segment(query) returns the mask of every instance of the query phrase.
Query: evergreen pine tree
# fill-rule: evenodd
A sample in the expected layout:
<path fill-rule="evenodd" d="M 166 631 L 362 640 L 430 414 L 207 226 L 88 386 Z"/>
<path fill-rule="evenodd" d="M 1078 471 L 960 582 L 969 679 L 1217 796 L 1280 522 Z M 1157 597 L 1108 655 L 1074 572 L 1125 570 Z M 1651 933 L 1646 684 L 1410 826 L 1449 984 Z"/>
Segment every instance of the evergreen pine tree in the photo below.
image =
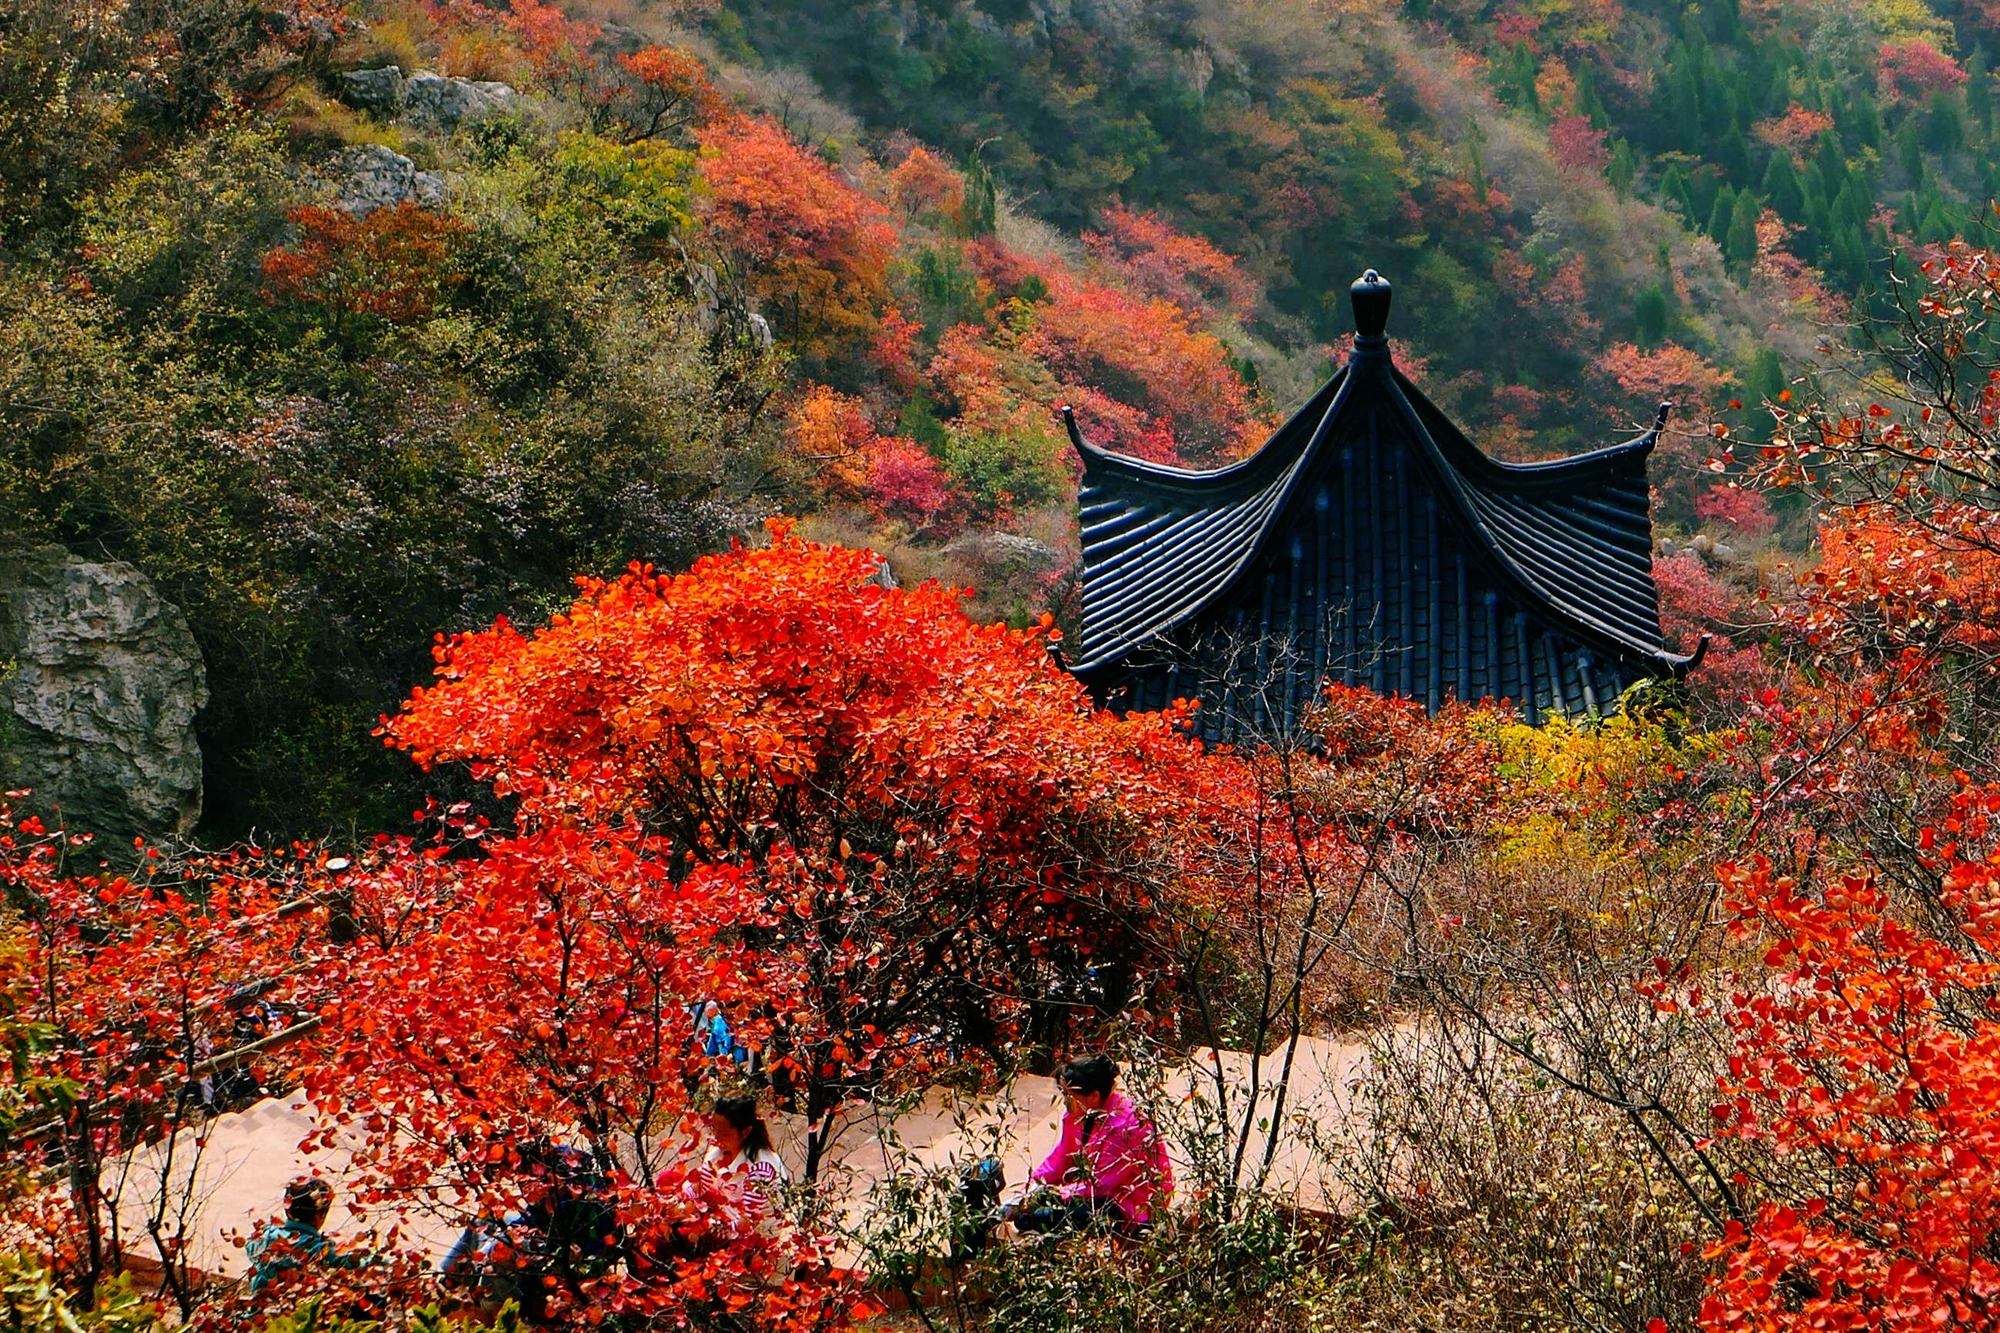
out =
<path fill-rule="evenodd" d="M 1846 159 L 1837 141 L 1830 131 L 1820 135 L 1815 151 L 1813 164 L 1819 171 L 1821 190 L 1831 200 L 1848 182 L 1851 173 Z"/>
<path fill-rule="evenodd" d="M 1949 216 L 1941 200 L 1934 196 L 1924 213 L 1918 236 L 1921 242 L 1942 242 L 1950 239 L 1953 233 Z"/>
<path fill-rule="evenodd" d="M 1575 75 L 1576 85 L 1573 105 L 1577 113 L 1585 116 L 1595 129 L 1608 129 L 1611 123 L 1609 115 L 1595 87 L 1595 77 L 1591 67 L 1587 64 L 1580 67 Z"/>
<path fill-rule="evenodd" d="M 1706 233 L 1727 251 L 1726 241 L 1733 218 L 1736 201 L 1736 192 L 1725 183 L 1717 192 L 1704 229 Z"/>
<path fill-rule="evenodd" d="M 1845 129 L 1849 139 L 1856 149 L 1867 148 L 1879 148 L 1882 138 L 1882 123 L 1878 106 L 1873 96 L 1865 91 L 1856 94 L 1853 100 L 1853 110 Z"/>
<path fill-rule="evenodd" d="M 965 179 L 964 231 L 969 237 L 991 235 L 995 227 L 997 212 L 997 195 L 993 177 L 980 158 L 976 155 L 966 164 Z"/>
<path fill-rule="evenodd" d="M 1637 171 L 1636 162 L 1629 144 L 1624 138 L 1618 138 L 1613 144 L 1606 170 L 1607 178 L 1618 197 L 1623 198 L 1629 195 Z"/>
<path fill-rule="evenodd" d="M 1954 92 L 1940 91 L 1933 94 L 1929 104 L 1925 140 L 1926 146 L 1939 155 L 1955 154 L 1964 148 L 1966 141 L 1966 119 L 1959 96 Z"/>
<path fill-rule="evenodd" d="M 1777 397 L 1787 387 L 1780 358 L 1776 349 L 1767 345 L 1759 348 L 1753 357 L 1744 379 L 1751 400 L 1760 403 L 1776 401 Z"/>
<path fill-rule="evenodd" d="M 1920 125 L 1916 116 L 1912 114 L 1906 116 L 1895 135 L 1895 144 L 1897 160 L 1907 182 L 1913 187 L 1922 179 L 1924 172 L 1924 156 Z"/>
<path fill-rule="evenodd" d="M 1503 101 L 1517 108 L 1538 113 L 1542 110 L 1536 81 L 1538 67 L 1533 53 L 1524 41 L 1514 45 L 1497 67 L 1497 90 Z"/>
<path fill-rule="evenodd" d="M 1851 180 L 1835 196 L 1829 209 L 1829 225 L 1833 231 L 1854 236 L 1858 239 L 1865 233 L 1868 215 L 1863 206 L 1862 197 Z"/>
<path fill-rule="evenodd" d="M 1702 226 L 1712 211 L 1722 184 L 1720 174 L 1713 166 L 1704 164 L 1689 176 L 1689 199 L 1691 207 L 1688 217 L 1691 225 Z"/>
<path fill-rule="evenodd" d="M 1687 175 L 1679 163 L 1672 163 L 1661 177 L 1659 189 L 1662 198 L 1678 210 L 1685 221 L 1694 226 L 1697 216 L 1689 187 Z"/>
<path fill-rule="evenodd" d="M 1968 78 L 1964 89 L 1966 113 L 1981 133 L 1990 133 L 1993 127 L 1994 105 L 1992 77 L 1985 51 L 1981 48 L 1975 50 L 1966 63 Z"/>
<path fill-rule="evenodd" d="M 1669 302 L 1665 289 L 1660 282 L 1655 281 L 1642 288 L 1634 299 L 1632 308 L 1638 340 L 1643 347 L 1650 349 L 1664 340 L 1669 316 Z"/>
<path fill-rule="evenodd" d="M 1732 177 L 1748 181 L 1750 168 L 1750 156 L 1748 142 L 1740 126 L 1732 125 L 1716 143 L 1713 152 L 1714 160 L 1721 164 Z"/>
<path fill-rule="evenodd" d="M 1802 214 L 1804 203 L 1801 184 L 1789 153 L 1780 148 L 1772 154 L 1761 183 L 1760 192 L 1780 215 L 1790 220 L 1798 220 Z"/>
<path fill-rule="evenodd" d="M 1803 173 L 1801 184 L 1801 206 L 1798 220 L 1802 226 L 1800 245 L 1801 254 L 1815 255 L 1823 253 L 1828 243 L 1830 215 L 1830 203 L 1819 180 L 1819 174 L 1815 165 Z"/>
<path fill-rule="evenodd" d="M 1746 274 L 1755 262 L 1757 249 L 1756 225 L 1762 213 L 1761 203 L 1753 191 L 1745 190 L 1737 195 L 1726 234 L 1722 240 L 1723 252 L 1728 263 L 1741 274 Z"/>
<path fill-rule="evenodd" d="M 1697 151 L 1703 143 L 1703 122 L 1701 88 L 1694 70 L 1695 60 L 1686 54 L 1672 65 L 1668 76 L 1671 137 L 1675 146 Z"/>

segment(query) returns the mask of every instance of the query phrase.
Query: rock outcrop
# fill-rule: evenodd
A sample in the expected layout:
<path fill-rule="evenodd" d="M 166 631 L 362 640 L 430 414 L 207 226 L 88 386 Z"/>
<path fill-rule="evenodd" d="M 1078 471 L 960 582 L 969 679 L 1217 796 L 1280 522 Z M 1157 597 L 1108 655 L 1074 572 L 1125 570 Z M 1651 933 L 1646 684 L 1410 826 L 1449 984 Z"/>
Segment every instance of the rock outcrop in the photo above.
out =
<path fill-rule="evenodd" d="M 411 159 L 383 145 L 366 145 L 343 150 L 334 160 L 333 172 L 337 185 L 337 207 L 359 216 L 408 201 L 428 206 L 440 202 L 444 196 L 444 181 L 437 173 L 419 171 Z"/>
<path fill-rule="evenodd" d="M 944 551 L 990 574 L 1038 574 L 1057 567 L 1063 561 L 1060 553 L 1040 540 L 1022 535 L 1000 532 L 975 532 L 963 535 L 947 545 Z"/>
<path fill-rule="evenodd" d="M 521 102 L 520 95 L 510 85 L 495 81 L 477 81 L 442 76 L 429 71 L 419 71 L 404 81 L 402 115 L 405 120 L 422 128 L 448 133 L 469 121 L 514 110 Z"/>
<path fill-rule="evenodd" d="M 337 76 L 338 96 L 349 105 L 383 119 L 399 119 L 422 129 L 448 134 L 462 124 L 487 116 L 511 112 L 523 104 L 522 94 L 505 82 L 462 79 L 421 69 L 405 78 L 399 66 L 385 66 L 344 72 Z"/>
<path fill-rule="evenodd" d="M 85 559 L 56 546 L 0 557 L 0 788 L 32 787 L 34 808 L 58 811 L 65 827 L 115 839 L 188 833 L 202 810 L 202 761 L 194 730 L 195 715 L 207 700 L 205 669 L 186 618 L 138 569 L 122 562 Z"/>
<path fill-rule="evenodd" d="M 337 84 L 340 98 L 349 105 L 384 119 L 393 118 L 402 112 L 404 105 L 404 79 L 400 68 L 392 65 L 344 72 L 337 77 Z"/>

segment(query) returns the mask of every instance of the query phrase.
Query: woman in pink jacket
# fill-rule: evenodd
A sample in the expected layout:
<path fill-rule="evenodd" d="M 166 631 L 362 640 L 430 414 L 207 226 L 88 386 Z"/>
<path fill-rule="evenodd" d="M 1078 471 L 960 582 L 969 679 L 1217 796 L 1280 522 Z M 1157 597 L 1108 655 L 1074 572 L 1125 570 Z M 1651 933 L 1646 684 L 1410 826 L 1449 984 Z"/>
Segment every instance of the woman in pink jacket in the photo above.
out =
<path fill-rule="evenodd" d="M 1070 1061 L 1058 1079 L 1066 1104 L 1059 1141 L 1052 1153 L 1030 1174 L 1035 1190 L 1009 1213 L 1021 1231 L 1045 1232 L 1082 1227 L 1100 1218 L 1127 1230 L 1147 1227 L 1172 1196 L 1172 1172 L 1158 1127 L 1126 1095 L 1114 1089 L 1118 1066 L 1100 1053 Z"/>

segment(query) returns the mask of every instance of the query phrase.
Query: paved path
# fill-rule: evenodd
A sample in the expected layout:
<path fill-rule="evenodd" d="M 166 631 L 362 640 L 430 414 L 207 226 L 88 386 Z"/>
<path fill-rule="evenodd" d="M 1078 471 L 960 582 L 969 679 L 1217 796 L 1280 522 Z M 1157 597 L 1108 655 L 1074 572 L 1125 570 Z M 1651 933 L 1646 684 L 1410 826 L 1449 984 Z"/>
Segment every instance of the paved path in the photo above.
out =
<path fill-rule="evenodd" d="M 146 1218 L 162 1195 L 191 1201 L 175 1229 L 186 1235 L 190 1265 L 200 1272 L 233 1279 L 246 1271 L 241 1246 L 258 1220 L 279 1214 L 285 1182 L 314 1170 L 334 1184 L 337 1202 L 327 1229 L 343 1246 L 380 1246 L 389 1219 L 355 1217 L 346 1207 L 351 1156 L 340 1141 L 308 1157 L 298 1146 L 314 1128 L 312 1110 L 297 1094 L 221 1116 L 109 1167 L 120 1186 L 119 1223 L 132 1253 L 150 1258 Z M 937 1088 L 895 1115 L 860 1106 L 844 1114 L 822 1170 L 836 1226 L 851 1232 L 878 1214 L 883 1182 L 897 1176 L 949 1173 L 988 1156 L 1000 1158 L 1009 1186 L 1018 1185 L 1056 1142 L 1062 1106 L 1052 1079 L 1024 1075 L 996 1094 L 974 1099 Z M 1271 1110 L 1281 1048 L 1262 1061 L 1258 1108 L 1244 1175 L 1247 1181 L 1270 1133 L 1279 1141 L 1265 1188 L 1286 1202 L 1313 1211 L 1339 1211 L 1346 1201 L 1328 1166 L 1353 1122 L 1354 1085 L 1368 1073 L 1367 1047 L 1356 1040 L 1301 1039 L 1284 1121 L 1272 1126 Z M 1250 1084 L 1249 1055 L 1203 1049 L 1161 1072 L 1150 1098 L 1169 1134 L 1177 1175 L 1185 1182 L 1195 1175 L 1173 1127 L 1213 1122 L 1218 1066 L 1235 1123 L 1241 1124 Z M 436 1260 L 457 1234 L 452 1222 L 418 1212 L 394 1222 L 400 1240 Z M 772 1124 L 779 1148 L 797 1173 L 804 1160 L 804 1126 L 794 1118 L 776 1117 Z"/>

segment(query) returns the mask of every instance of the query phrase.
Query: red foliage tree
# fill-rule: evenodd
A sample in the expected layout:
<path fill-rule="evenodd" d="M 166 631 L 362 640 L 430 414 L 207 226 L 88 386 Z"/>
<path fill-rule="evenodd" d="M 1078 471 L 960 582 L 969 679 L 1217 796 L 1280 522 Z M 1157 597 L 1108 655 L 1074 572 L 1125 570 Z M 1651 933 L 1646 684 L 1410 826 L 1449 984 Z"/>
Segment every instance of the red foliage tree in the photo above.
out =
<path fill-rule="evenodd" d="M 1796 154 L 1803 152 L 1817 142 L 1820 135 L 1834 128 L 1833 118 L 1824 112 L 1793 103 L 1783 114 L 1758 123 L 1755 130 L 1757 137 L 1770 144 Z"/>
<path fill-rule="evenodd" d="M 1737 485 L 1716 484 L 1695 498 L 1694 509 L 1697 517 L 1705 523 L 1717 524 L 1729 531 L 1748 539 L 1759 540 L 1769 535 L 1775 528 L 1776 518 L 1762 492 Z"/>
<path fill-rule="evenodd" d="M 537 72 L 552 80 L 566 81 L 574 78 L 592 63 L 590 48 L 601 32 L 597 25 L 570 17 L 555 5 L 539 0 L 508 0 L 505 6 L 494 11 L 504 27 L 515 36 Z"/>
<path fill-rule="evenodd" d="M 288 216 L 300 235 L 291 245 L 273 248 L 260 261 L 267 295 L 273 301 L 295 301 L 319 307 L 335 318 L 366 317 L 394 324 L 418 323 L 431 317 L 439 300 L 458 282 L 452 263 L 454 243 L 468 230 L 465 223 L 407 201 L 357 217 L 337 209 L 312 206 L 294 208 Z"/>
<path fill-rule="evenodd" d="M 796 461 L 824 481 L 836 494 L 855 496 L 868 484 L 873 448 L 879 437 L 861 400 L 822 385 L 814 385 L 792 407 L 786 415 L 786 438 Z"/>
<path fill-rule="evenodd" d="M 1734 704 L 1753 697 L 1772 683 L 1773 674 L 1756 643 L 1738 643 L 1759 619 L 1747 598 L 1714 574 L 1698 554 L 1683 551 L 1655 562 L 1662 628 L 1685 651 L 1692 651 L 1705 635 L 1710 644 L 1692 681 L 1712 698 Z"/>
<path fill-rule="evenodd" d="M 1648 400 L 1673 400 L 1687 413 L 1699 412 L 1724 388 L 1734 382 L 1734 376 L 1709 364 L 1697 352 L 1669 342 L 1649 353 L 1630 343 L 1616 344 L 1604 353 L 1597 366 L 1626 393 Z M 1629 414 L 1629 407 L 1619 408 L 1621 415 Z"/>
<path fill-rule="evenodd" d="M 1724 868 L 1723 882 L 1741 930 L 1763 947 L 1770 978 L 1737 994 L 1727 1012 L 1737 1042 L 1714 1114 L 1719 1134 L 1814 1164 L 1802 1183 L 1760 1204 L 1747 1221 L 1733 1221 L 1709 1253 L 1720 1269 L 1702 1310 L 1703 1326 L 1719 1330 L 1984 1328 L 2000 1319 L 2000 1070 L 2000 1016 L 1994 1009 L 2000 869 L 1991 858 L 1991 822 L 2000 805 L 2000 789 L 1972 788 L 1924 838 L 1950 917 L 1942 930 L 1907 921 L 1872 876 L 1854 872 L 1808 887 L 1760 862 Z"/>
<path fill-rule="evenodd" d="M 551 1141 L 584 1151 L 604 1186 L 622 1264 L 556 1261 L 541 1277 L 551 1318 L 630 1315 L 676 1327 L 729 1315 L 763 1328 L 803 1330 L 841 1326 L 866 1308 L 854 1283 L 832 1263 L 825 1239 L 790 1225 L 739 1180 L 701 1169 L 689 1150 L 690 1092 L 714 1072 L 691 1033 L 690 1008 L 711 999 L 730 1007 L 738 1039 L 761 1043 L 769 1027 L 756 1006 L 782 1011 L 795 1001 L 783 975 L 766 968 L 744 939 L 768 922 L 742 874 L 730 866 L 682 868 L 669 842 L 631 825 L 546 823 L 515 836 L 487 840 L 480 825 L 466 826 L 479 851 L 385 839 L 340 881 L 359 939 L 343 950 L 323 952 L 315 979 L 324 994 L 317 1029 L 298 1058 L 327 1143 L 348 1145 L 355 1156 L 348 1183 L 358 1204 L 401 1218 L 440 1214 L 466 1225 L 544 1203 L 557 1185 L 533 1144 Z"/>
<path fill-rule="evenodd" d="M 84 839 L 53 830 L 0 799 L 0 898 L 20 920 L 24 990 L 17 998 L 46 1032 L 0 1082 L 61 1091 L 38 1107 L 49 1119 L 8 1145 L 10 1156 L 32 1168 L 60 1164 L 63 1190 L 32 1192 L 0 1211 L 0 1243 L 44 1254 L 59 1277 L 89 1298 L 99 1284 L 140 1260 L 158 1273 L 161 1291 L 186 1316 L 198 1296 L 181 1233 L 190 1201 L 186 1177 L 121 1170 L 119 1159 L 139 1146 L 204 1121 L 227 1073 L 207 1063 L 232 1045 L 233 1003 L 255 997 L 265 1004 L 289 1006 L 299 999 L 297 956 L 313 951 L 324 924 L 294 910 L 309 905 L 315 870 L 303 851 L 167 857 L 140 847 L 135 868 L 121 874 L 98 862 Z M 191 1133 L 181 1150 L 184 1168 L 201 1158 L 203 1138 Z"/>
<path fill-rule="evenodd" d="M 1999 1297 L 2000 1178 L 1992 1171 L 1997 1058 L 1994 813 L 2000 809 L 1992 684 L 2000 641 L 2000 506 L 1994 505 L 1992 421 L 2000 387 L 1969 354 L 1994 310 L 1993 253 L 1955 241 L 1928 262 L 1889 352 L 1909 367 L 1910 394 L 1893 402 L 1836 402 L 1810 385 L 1806 403 L 1776 408 L 1776 434 L 1748 460 L 1754 481 L 1806 488 L 1823 513 L 1820 559 L 1805 581 L 1791 628 L 1812 672 L 1759 700 L 1759 722 L 1773 733 L 1758 823 L 1779 826 L 1791 874 L 1756 859 L 1722 869 L 1739 937 L 1762 952 L 1766 975 L 1738 980 L 1723 1012 L 1736 1038 L 1714 1117 L 1720 1144 L 1750 1146 L 1737 1179 L 1747 1200 L 1709 1253 L 1718 1267 L 1702 1319 L 1716 1329 L 1901 1329 L 1993 1326 Z"/>
<path fill-rule="evenodd" d="M 955 227 L 961 224 L 966 195 L 965 178 L 939 156 L 920 145 L 912 148 L 890 173 L 889 184 L 891 198 L 908 219 L 928 214 Z"/>
<path fill-rule="evenodd" d="M 909 522 L 921 528 L 935 524 L 950 512 L 955 502 L 948 481 L 936 460 L 917 443 L 896 437 L 880 441 L 871 458 L 865 496 L 880 515 Z"/>
<path fill-rule="evenodd" d="M 1877 72 L 1878 83 L 1884 95 L 1901 100 L 1922 101 L 1935 92 L 1946 91 L 1962 86 L 1968 79 L 1967 71 L 1929 42 L 1918 37 L 1903 41 L 1886 43 L 1878 51 Z"/>
<path fill-rule="evenodd" d="M 1180 233 L 1156 214 L 1112 205 L 1103 213 L 1103 231 L 1084 234 L 1086 249 L 1118 270 L 1136 288 L 1147 295 L 1169 300 L 1196 317 L 1211 317 L 1221 312 L 1247 318 L 1262 297 L 1257 285 L 1231 257 L 1205 239 Z"/>
<path fill-rule="evenodd" d="M 709 218 L 718 236 L 747 260 L 746 279 L 765 305 L 779 315 L 782 330 L 810 350 L 822 350 L 844 338 L 869 334 L 888 299 L 888 268 L 895 237 L 880 207 L 795 143 L 778 126 L 756 117 L 723 119 L 700 130 L 704 174 L 710 189 Z"/>
<path fill-rule="evenodd" d="M 1550 124 L 1548 132 L 1551 151 L 1561 171 L 1572 178 L 1584 179 L 1600 177 L 1609 160 L 1605 131 L 1594 128 L 1587 117 L 1575 114 L 1558 117 Z"/>
<path fill-rule="evenodd" d="M 697 122 L 710 119 L 722 111 L 725 104 L 708 77 L 706 68 L 697 57 L 679 48 L 655 44 L 616 57 L 616 65 L 629 79 L 629 84 L 606 91 L 605 101 L 621 113 L 631 137 L 642 139 L 680 131 Z"/>
<path fill-rule="evenodd" d="M 1047 279 L 1050 300 L 1036 308 L 1036 323 L 1022 345 L 1067 383 L 1095 386 L 1113 396 L 1149 409 L 1170 423 L 1182 453 L 1192 459 L 1215 458 L 1258 432 L 1251 394 L 1218 338 L 1197 329 L 1180 307 L 1163 299 L 1143 300 L 1115 288 L 1082 280 L 1057 269 Z"/>
<path fill-rule="evenodd" d="M 608 583 L 591 582 L 570 612 L 530 637 L 503 623 L 439 646 L 439 684 L 417 691 L 386 734 L 425 765 L 462 760 L 516 805 L 523 826 L 551 837 L 601 827 L 631 830 L 635 858 L 660 857 L 649 875 L 716 876 L 756 904 L 758 949 L 772 972 L 770 1052 L 774 1080 L 810 1118 L 809 1169 L 816 1166 L 837 1107 L 850 1096 L 1019 1039 L 1053 1040 L 1094 986 L 1111 1002 L 1139 988 L 1148 950 L 1134 927 L 1158 911 L 1179 779 L 1201 756 L 1165 716 L 1114 717 L 1094 711 L 1078 683 L 1048 662 L 1045 631 L 973 626 L 954 591 L 932 585 L 888 591 L 872 582 L 877 556 L 804 543 L 779 524 L 768 547 L 709 558 L 675 578 L 639 569 Z"/>

